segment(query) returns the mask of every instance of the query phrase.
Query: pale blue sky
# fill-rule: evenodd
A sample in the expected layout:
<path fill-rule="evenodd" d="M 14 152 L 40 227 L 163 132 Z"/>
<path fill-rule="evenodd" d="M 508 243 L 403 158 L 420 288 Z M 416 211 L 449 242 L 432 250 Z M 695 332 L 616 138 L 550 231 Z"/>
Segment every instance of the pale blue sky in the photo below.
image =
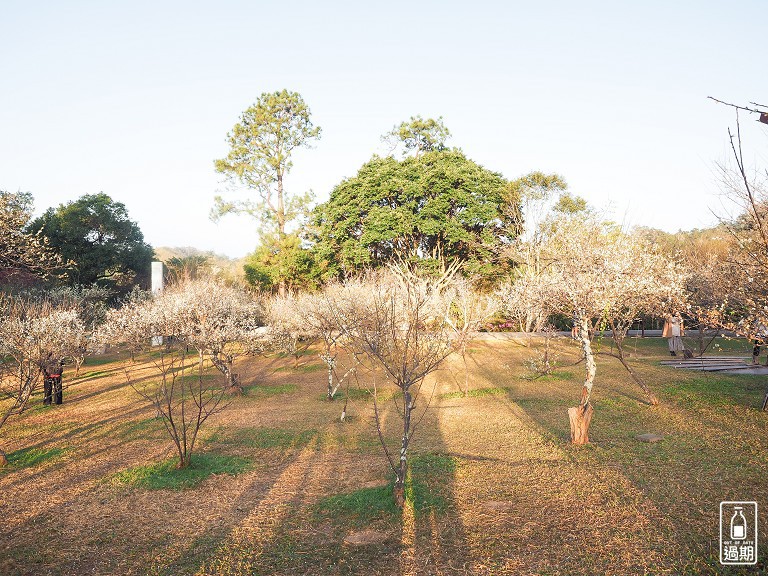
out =
<path fill-rule="evenodd" d="M 212 199 L 221 185 L 212 161 L 227 154 L 225 135 L 260 93 L 286 88 L 302 93 L 324 135 L 313 150 L 298 152 L 286 185 L 297 192 L 311 188 L 322 201 L 338 181 L 353 174 L 375 152 L 384 152 L 379 136 L 410 115 L 442 116 L 454 137 L 449 141 L 479 163 L 510 178 L 536 169 L 563 174 L 572 190 L 600 208 L 611 202 L 616 219 L 673 230 L 706 226 L 715 221 L 709 209 L 719 210 L 713 165 L 727 156 L 727 126 L 733 124 L 733 111 L 705 99 L 709 95 L 740 103 L 768 101 L 768 82 L 763 61 L 767 50 L 763 2 L 572 2 L 358 2 L 134 1 L 0 1 L 0 189 L 31 191 L 39 211 L 88 193 L 105 192 L 124 203 L 154 246 L 194 246 L 236 256 L 252 251 L 257 241 L 254 222 L 245 217 L 227 217 L 217 225 L 208 220 Z M 744 119 L 749 159 L 768 149 L 767 130 L 750 119 Z"/>

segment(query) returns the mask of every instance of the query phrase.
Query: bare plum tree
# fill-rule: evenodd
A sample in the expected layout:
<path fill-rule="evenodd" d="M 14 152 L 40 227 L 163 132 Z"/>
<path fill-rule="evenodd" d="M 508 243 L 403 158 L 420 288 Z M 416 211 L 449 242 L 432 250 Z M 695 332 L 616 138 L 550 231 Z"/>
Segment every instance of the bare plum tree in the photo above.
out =
<path fill-rule="evenodd" d="M 428 408 L 430 399 L 422 391 L 425 378 L 439 367 L 455 347 L 455 334 L 447 320 L 452 302 L 444 278 L 432 279 L 421 278 L 412 273 L 396 268 L 392 272 L 372 274 L 361 280 L 351 280 L 345 284 L 345 294 L 339 296 L 345 305 L 336 309 L 337 325 L 346 333 L 353 348 L 365 356 L 373 369 L 377 367 L 398 390 L 394 400 L 402 420 L 400 439 L 399 458 L 394 458 L 385 441 L 376 393 L 375 379 L 373 393 L 377 432 L 388 461 L 395 475 L 394 498 L 398 506 L 403 506 L 405 499 L 405 484 L 408 467 L 408 453 L 412 439 Z M 417 401 L 426 403 L 420 415 L 416 413 Z"/>
<path fill-rule="evenodd" d="M 125 371 L 127 380 L 137 393 L 151 404 L 162 419 L 167 432 L 173 441 L 179 457 L 178 468 L 189 467 L 199 431 L 208 418 L 226 407 L 224 399 L 232 390 L 232 383 L 238 383 L 231 366 L 235 353 L 226 347 L 243 345 L 236 338 L 243 336 L 239 322 L 248 320 L 231 317 L 232 307 L 238 310 L 249 310 L 224 301 L 228 292 L 224 287 L 194 280 L 152 297 L 135 295 L 120 308 L 109 312 L 99 336 L 100 340 L 114 343 L 125 342 L 131 346 L 135 360 Z M 203 373 L 206 358 L 220 370 L 224 383 L 213 381 Z M 139 354 L 152 350 L 151 342 L 159 336 L 165 338 L 165 345 L 159 347 L 145 360 Z M 202 294 L 220 299 L 215 303 L 208 303 Z M 148 378 L 145 373 L 148 365 L 153 375 Z M 224 370 L 214 362 L 214 357 L 224 366 Z"/>
<path fill-rule="evenodd" d="M 196 350 L 201 360 L 208 359 L 225 377 L 225 388 L 228 393 L 242 393 L 242 383 L 234 368 L 235 361 L 241 356 L 259 351 L 264 336 L 259 329 L 263 324 L 264 313 L 263 306 L 250 293 L 209 278 L 194 280 L 183 280 L 152 297 L 137 292 L 128 298 L 121 309 L 110 314 L 103 334 L 106 340 L 112 342 L 128 342 L 138 351 L 145 350 L 148 338 L 161 337 L 169 341 L 176 341 Z"/>
<path fill-rule="evenodd" d="M 618 351 L 615 355 L 649 397 L 650 403 L 659 403 L 653 393 L 626 361 L 623 351 L 622 344 L 632 320 L 639 314 L 659 315 L 668 311 L 668 307 L 682 298 L 685 276 L 675 262 L 664 260 L 635 237 L 624 232 L 616 225 L 604 222 L 593 213 L 563 214 L 548 222 L 548 232 L 541 246 L 543 271 L 537 278 L 536 294 L 547 299 L 553 311 L 573 316 L 574 336 L 579 342 L 585 362 L 585 377 L 579 406 L 569 409 L 572 442 L 578 445 L 588 443 L 588 430 L 594 409 L 590 401 L 597 366 L 592 346 L 592 339 L 596 326 L 606 326 L 612 330 Z"/>
<path fill-rule="evenodd" d="M 180 470 L 190 465 L 199 431 L 208 418 L 225 408 L 226 389 L 220 385 L 209 385 L 203 373 L 204 364 L 199 355 L 189 356 L 184 345 L 177 345 L 162 349 L 160 356 L 151 362 L 159 375 L 159 380 L 147 380 L 134 377 L 130 371 L 126 370 L 127 378 L 133 389 L 153 406 L 161 417 L 166 430 L 174 443 L 179 460 L 177 466 Z"/>
<path fill-rule="evenodd" d="M 298 368 L 301 357 L 320 336 L 317 327 L 307 321 L 307 315 L 305 310 L 299 308 L 296 296 L 289 294 L 273 296 L 267 304 L 267 320 L 273 347 L 285 354 L 292 356 L 294 369 Z"/>
<path fill-rule="evenodd" d="M 76 309 L 70 306 L 52 304 L 49 300 L 32 300 L 3 296 L 0 300 L 0 403 L 0 430 L 9 418 L 24 411 L 32 395 L 39 387 L 50 365 L 61 365 L 65 358 L 78 354 L 86 347 L 86 328 Z M 8 463 L 4 452 L 0 449 L 0 467 Z"/>
<path fill-rule="evenodd" d="M 768 258 L 768 172 L 765 168 L 747 165 L 744 156 L 739 110 L 759 114 L 759 122 L 768 123 L 768 108 L 755 103 L 750 107 L 737 106 L 709 97 L 717 102 L 733 107 L 736 111 L 736 131 L 728 130 L 732 156 L 731 161 L 718 164 L 718 168 L 725 205 L 729 215 L 720 220 L 731 239 L 730 248 L 726 258 L 721 262 L 717 275 L 721 289 L 720 302 L 709 309 L 707 316 L 709 322 L 750 338 L 759 337 L 757 343 L 764 343 L 766 328 L 768 324 L 768 273 L 764 264 Z M 768 388 L 762 400 L 762 410 L 768 410 Z"/>

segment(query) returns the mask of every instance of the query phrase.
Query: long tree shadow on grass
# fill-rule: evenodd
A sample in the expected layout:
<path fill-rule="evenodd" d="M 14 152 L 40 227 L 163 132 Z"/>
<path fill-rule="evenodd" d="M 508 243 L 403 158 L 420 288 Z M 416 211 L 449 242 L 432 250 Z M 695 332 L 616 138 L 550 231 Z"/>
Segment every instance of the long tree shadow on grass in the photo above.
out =
<path fill-rule="evenodd" d="M 359 437 L 351 427 L 346 429 L 354 433 L 349 443 L 343 439 L 323 440 L 330 431 L 255 429 L 241 431 L 235 440 L 223 430 L 212 435 L 223 446 L 238 444 L 259 450 L 294 450 L 294 454 L 277 469 L 270 470 L 271 486 L 266 487 L 255 481 L 251 489 L 243 491 L 232 505 L 239 513 L 236 523 L 203 531 L 171 561 L 159 566 L 158 574 L 184 574 L 194 572 L 209 574 L 394 574 L 398 573 L 453 574 L 464 564 L 468 554 L 460 518 L 454 501 L 453 478 L 459 460 L 445 454 L 447 447 L 438 435 L 427 438 L 421 452 L 413 456 L 408 486 L 408 508 L 403 515 L 394 505 L 391 484 L 363 487 L 351 492 L 334 492 L 334 479 L 352 473 L 369 474 L 372 465 L 384 472 L 384 460 L 379 448 Z M 384 539 L 364 545 L 352 546 L 342 543 L 346 535 L 371 527 L 387 535 Z M 350 424 L 333 424 L 338 434 Z M 375 430 L 371 427 L 368 434 L 375 440 Z"/>
<path fill-rule="evenodd" d="M 763 447 L 768 441 L 763 419 L 756 409 L 750 408 L 748 384 L 737 385 L 736 377 L 719 378 L 708 375 L 703 383 L 700 377 L 676 373 L 677 383 L 665 386 L 661 406 L 651 409 L 622 395 L 610 387 L 595 399 L 596 410 L 590 431 L 591 445 L 583 448 L 565 447 L 574 464 L 595 474 L 596 479 L 610 469 L 626 478 L 666 523 L 659 525 L 659 536 L 667 538 L 677 546 L 663 562 L 668 568 L 679 574 L 719 574 L 723 568 L 718 564 L 717 527 L 720 500 L 767 500 L 768 492 L 764 479 L 768 471 L 768 464 Z M 568 427 L 565 411 L 569 403 L 556 398 L 522 398 L 510 396 L 509 400 L 514 402 L 536 423 L 555 437 L 567 441 Z M 658 432 L 665 436 L 661 442 L 651 444 L 639 441 L 637 436 L 647 432 Z"/>
<path fill-rule="evenodd" d="M 280 573 L 299 574 L 314 567 L 315 573 L 352 574 L 366 573 L 375 574 L 455 574 L 454 566 L 465 564 L 469 553 L 454 492 L 454 479 L 460 460 L 447 454 L 449 448 L 442 437 L 438 423 L 440 411 L 430 409 L 415 440 L 406 487 L 406 504 L 402 510 L 395 506 L 393 496 L 393 482 L 380 446 L 366 442 L 367 451 L 350 456 L 353 462 L 362 458 L 376 459 L 385 475 L 380 481 L 354 490 L 327 494 L 310 507 L 308 519 L 314 526 L 311 536 L 300 543 L 297 552 L 302 558 L 312 558 L 303 566 L 297 566 Z M 398 441 L 396 426 L 399 421 L 393 408 L 388 405 L 384 420 L 392 424 L 386 427 L 386 438 L 396 445 Z M 371 421 L 369 433 L 371 441 L 376 438 L 375 429 Z M 355 544 L 343 542 L 348 537 L 359 542 Z"/>
<path fill-rule="evenodd" d="M 171 574 L 194 573 L 204 559 L 211 557 L 219 546 L 225 544 L 228 537 L 255 510 L 263 507 L 268 512 L 272 511 L 263 501 L 281 485 L 280 480 L 296 461 L 300 444 L 307 448 L 307 438 L 302 436 L 289 458 L 284 453 L 285 443 L 278 447 L 271 446 L 258 451 L 263 465 L 251 475 L 249 480 L 238 488 L 239 493 L 224 507 L 215 504 L 216 513 L 204 513 L 189 500 L 197 488 L 175 492 L 137 490 L 136 494 L 142 494 L 159 500 L 159 507 L 172 515 L 163 518 L 162 529 L 157 533 L 136 529 L 146 511 L 140 508 L 134 514 L 122 507 L 114 510 L 108 527 L 96 519 L 83 518 L 81 522 L 94 525 L 87 533 L 97 547 L 77 559 L 78 563 L 99 565 L 102 571 L 110 571 L 110 563 L 117 574 L 127 565 L 134 565 L 141 573 L 149 564 L 153 564 L 152 573 L 164 573 Z M 27 523 L 32 530 L 34 526 L 53 526 L 52 530 L 67 534 L 62 528 L 55 528 L 56 520 L 48 512 L 28 519 Z M 103 506 L 108 506 L 113 499 L 134 498 L 133 492 L 116 487 L 101 496 Z M 189 531 L 200 530 L 188 546 L 180 546 L 178 530 L 191 520 Z M 62 554 L 56 569 L 62 574 L 75 573 L 74 559 L 65 560 L 66 556 Z M 206 446 L 206 450 L 231 450 L 234 445 L 213 443 Z M 99 540 L 106 529 L 114 534 L 108 542 Z M 221 490 L 227 491 L 227 476 L 222 476 Z M 169 507 L 161 505 L 163 501 L 177 503 Z M 289 490 L 288 495 L 292 498 L 296 493 Z M 272 462 L 268 467 L 264 465 L 268 459 Z M 267 513 L 266 521 L 273 516 Z M 181 531 L 183 543 L 185 531 Z M 293 506 L 288 500 L 288 509 Z M 67 547 L 65 540 L 60 545 Z M 268 452 L 274 458 L 267 458 Z M 278 501 L 278 506 L 286 502 Z"/>
<path fill-rule="evenodd" d="M 230 511 L 225 524 L 218 522 L 197 532 L 195 536 L 183 549 L 165 550 L 156 555 L 153 574 L 226 574 L 279 573 L 276 569 L 282 564 L 295 561 L 293 532 L 296 522 L 294 517 L 301 506 L 303 488 L 322 467 L 323 456 L 317 449 L 317 432 L 313 430 L 294 431 L 262 428 L 233 431 L 218 431 L 212 439 L 214 444 L 226 449 L 253 450 L 253 458 L 266 465 L 252 473 L 253 478 L 228 505 Z"/>

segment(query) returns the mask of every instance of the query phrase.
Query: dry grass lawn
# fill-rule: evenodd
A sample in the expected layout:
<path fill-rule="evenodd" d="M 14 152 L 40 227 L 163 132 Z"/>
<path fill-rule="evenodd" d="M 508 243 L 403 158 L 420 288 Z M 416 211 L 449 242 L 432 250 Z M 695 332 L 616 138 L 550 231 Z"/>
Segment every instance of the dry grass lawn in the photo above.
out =
<path fill-rule="evenodd" d="M 325 374 L 314 351 L 294 370 L 291 360 L 275 356 L 251 360 L 240 367 L 253 385 L 206 425 L 197 454 L 236 457 L 248 465 L 238 473 L 213 474 L 191 489 L 153 489 L 120 481 L 120 473 L 173 458 L 173 446 L 150 407 L 126 384 L 121 357 L 90 358 L 77 380 L 65 372 L 65 404 L 46 408 L 36 396 L 29 411 L 0 430 L 0 442 L 12 461 L 0 474 L 0 575 L 148 574 L 366 574 L 718 574 L 718 505 L 721 500 L 757 500 L 761 509 L 761 534 L 768 534 L 768 414 L 757 411 L 766 378 L 680 371 L 658 365 L 665 356 L 665 340 L 646 339 L 628 344 L 636 368 L 662 400 L 659 407 L 650 407 L 617 360 L 599 356 L 590 445 L 581 449 L 569 446 L 567 410 L 579 397 L 583 365 L 575 365 L 579 350 L 564 337 L 555 342 L 560 365 L 553 376 L 527 380 L 524 360 L 537 354 L 543 342 L 488 337 L 471 344 L 471 389 L 467 398 L 458 393 L 457 380 L 463 382 L 462 361 L 453 358 L 433 379 L 435 394 L 414 440 L 408 504 L 401 513 L 389 499 L 390 474 L 375 434 L 371 396 L 354 388 L 350 394 L 349 422 L 338 422 L 342 403 L 323 401 Z M 380 390 L 387 434 L 396 444 L 398 416 L 386 390 Z M 355 546 L 343 543 L 348 535 L 365 530 L 374 531 L 371 544 Z M 639 443 L 634 436 L 648 432 L 665 434 L 657 444 Z M 766 570 L 766 546 L 762 543 L 761 566 Z"/>

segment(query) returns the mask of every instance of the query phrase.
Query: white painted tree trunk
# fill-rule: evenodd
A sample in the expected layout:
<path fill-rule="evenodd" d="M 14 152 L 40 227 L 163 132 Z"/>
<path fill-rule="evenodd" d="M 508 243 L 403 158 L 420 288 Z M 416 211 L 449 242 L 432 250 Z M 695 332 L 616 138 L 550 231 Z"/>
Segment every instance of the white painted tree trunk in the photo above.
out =
<path fill-rule="evenodd" d="M 568 408 L 571 433 L 571 443 L 581 445 L 589 443 L 588 432 L 594 410 L 589 401 L 596 372 L 596 365 L 589 335 L 590 319 L 584 314 L 577 314 L 575 319 L 576 337 L 580 342 L 585 363 L 585 380 L 583 385 L 581 398 L 579 406 Z"/>

